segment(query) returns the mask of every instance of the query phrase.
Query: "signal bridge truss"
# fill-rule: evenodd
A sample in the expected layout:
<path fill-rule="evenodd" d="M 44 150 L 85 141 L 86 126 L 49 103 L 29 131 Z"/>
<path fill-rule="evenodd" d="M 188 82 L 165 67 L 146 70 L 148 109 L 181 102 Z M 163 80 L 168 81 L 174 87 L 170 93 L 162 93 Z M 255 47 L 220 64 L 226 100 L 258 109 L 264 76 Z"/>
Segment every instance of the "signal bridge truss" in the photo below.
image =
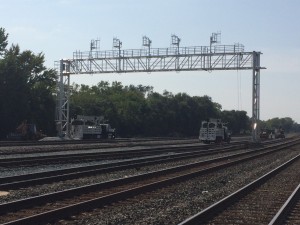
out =
<path fill-rule="evenodd" d="M 179 41 L 177 47 L 163 48 L 150 48 L 150 44 L 148 48 L 140 49 L 121 50 L 121 45 L 115 47 L 118 49 L 107 51 L 99 51 L 91 48 L 91 51 L 83 52 L 77 51 L 73 53 L 73 59 L 63 59 L 56 63 L 56 68 L 59 72 L 57 100 L 57 127 L 59 135 L 63 136 L 64 134 L 69 135 L 69 109 L 70 87 L 70 75 L 75 74 L 95 74 L 112 73 L 155 72 L 178 71 L 196 71 L 201 70 L 205 71 L 222 70 L 252 70 L 253 77 L 252 100 L 252 136 L 254 141 L 258 140 L 257 130 L 256 126 L 259 119 L 260 105 L 260 69 L 266 69 L 260 66 L 260 58 L 261 52 L 244 52 L 244 46 L 240 44 L 228 45 L 213 45 L 207 46 L 179 47 Z"/>

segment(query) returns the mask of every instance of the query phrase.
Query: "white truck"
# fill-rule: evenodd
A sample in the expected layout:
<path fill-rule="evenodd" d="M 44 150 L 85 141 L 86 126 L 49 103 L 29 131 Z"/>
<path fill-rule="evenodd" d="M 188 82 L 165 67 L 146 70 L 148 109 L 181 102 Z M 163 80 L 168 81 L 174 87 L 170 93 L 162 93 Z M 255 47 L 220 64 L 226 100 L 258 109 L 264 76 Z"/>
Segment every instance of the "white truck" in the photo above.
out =
<path fill-rule="evenodd" d="M 76 118 L 71 120 L 71 137 L 74 139 L 115 139 L 116 132 L 114 128 L 111 128 L 110 124 L 104 123 L 100 123 L 103 121 L 103 117 L 89 116 L 78 115 Z"/>
<path fill-rule="evenodd" d="M 231 137 L 227 127 L 220 119 L 211 119 L 203 121 L 202 121 L 200 130 L 199 135 L 199 139 L 201 142 L 208 143 L 214 142 L 217 143 L 225 142 L 230 143 Z"/>

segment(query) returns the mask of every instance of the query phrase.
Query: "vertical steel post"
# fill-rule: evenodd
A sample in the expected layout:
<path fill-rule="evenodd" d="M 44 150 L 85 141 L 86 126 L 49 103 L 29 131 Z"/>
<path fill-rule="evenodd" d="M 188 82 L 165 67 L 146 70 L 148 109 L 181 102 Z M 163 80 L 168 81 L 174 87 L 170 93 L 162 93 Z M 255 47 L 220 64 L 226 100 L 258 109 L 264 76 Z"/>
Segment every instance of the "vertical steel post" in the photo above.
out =
<path fill-rule="evenodd" d="M 70 62 L 68 61 L 60 60 L 59 65 L 59 73 L 57 89 L 57 107 L 56 105 L 57 111 L 56 120 L 57 132 L 59 137 L 63 137 L 65 134 L 69 137 L 69 107 L 70 87 L 69 89 L 70 83 Z"/>
<path fill-rule="evenodd" d="M 70 101 L 70 74 L 68 69 L 68 74 L 66 75 L 67 77 L 67 84 L 66 101 L 66 111 L 67 109 L 66 118 L 66 136 L 70 138 L 71 137 L 70 130 L 70 116 L 69 112 L 70 106 L 69 108 L 70 104 L 69 105 Z M 68 62 L 67 67 L 68 68 L 70 68 L 70 62 Z"/>
<path fill-rule="evenodd" d="M 121 72 L 121 50 L 119 47 L 119 61 L 118 68 L 118 72 Z"/>
<path fill-rule="evenodd" d="M 60 60 L 59 63 L 59 70 L 58 87 L 58 93 L 57 98 L 58 96 L 57 105 L 57 128 L 58 136 L 61 137 L 63 136 L 62 132 L 63 128 L 63 108 L 64 90 L 63 73 L 64 67 L 63 60 Z"/>
<path fill-rule="evenodd" d="M 254 142 L 258 142 L 259 140 L 258 131 L 259 129 L 258 124 L 260 117 L 259 118 L 260 110 L 260 53 L 256 52 L 253 52 L 253 80 L 252 99 L 252 139 Z"/>

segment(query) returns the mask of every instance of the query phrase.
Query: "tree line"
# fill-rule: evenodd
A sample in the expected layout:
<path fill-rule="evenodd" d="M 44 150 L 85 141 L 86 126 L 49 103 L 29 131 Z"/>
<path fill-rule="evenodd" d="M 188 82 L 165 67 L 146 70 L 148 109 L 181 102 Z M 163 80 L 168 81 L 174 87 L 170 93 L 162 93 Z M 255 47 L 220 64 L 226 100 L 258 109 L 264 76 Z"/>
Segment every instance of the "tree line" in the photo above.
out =
<path fill-rule="evenodd" d="M 242 130 L 250 130 L 250 120 L 245 111 L 221 111 L 221 105 L 215 102 L 208 96 L 190 96 L 185 93 L 172 94 L 171 92 L 166 91 L 162 94 L 153 91 L 153 87 L 139 85 L 135 86 L 132 85 L 124 86 L 119 82 L 108 83 L 103 81 L 91 87 L 84 85 L 80 85 L 74 84 L 71 92 L 70 111 L 71 116 L 75 118 L 78 115 L 102 115 L 113 127 L 117 128 L 117 133 L 123 137 L 140 136 L 197 136 L 199 132 L 201 121 L 211 118 L 220 118 L 224 121 L 228 122 L 229 127 L 235 134 Z"/>
<path fill-rule="evenodd" d="M 281 128 L 286 131 L 289 132 L 300 132 L 300 125 L 294 121 L 289 117 L 281 118 L 276 117 L 265 121 L 260 121 L 260 126 L 261 128 L 272 129 L 277 128 Z"/>
<path fill-rule="evenodd" d="M 117 129 L 117 134 L 124 137 L 143 136 L 163 136 L 194 137 L 198 136 L 201 121 L 211 118 L 219 118 L 228 123 L 229 129 L 235 134 L 251 132 L 251 120 L 245 111 L 223 110 L 220 104 L 215 102 L 208 96 L 190 96 L 185 93 L 174 94 L 165 90 L 162 94 L 155 92 L 151 86 L 133 85 L 125 86 L 116 81 L 111 83 L 103 81 L 93 86 L 73 84 L 71 88 L 70 105 L 70 116 L 74 118 L 78 115 L 87 115 L 104 116 L 107 122 Z M 21 51 L 19 45 L 13 44 L 8 48 L 8 36 L 4 28 L 0 28 L 0 128 L 0 139 L 4 139 L 9 132 L 13 132 L 23 120 L 36 124 L 38 128 L 48 135 L 56 135 L 55 116 L 55 108 L 57 88 L 56 84 L 57 72 L 53 69 L 49 69 L 44 66 L 45 59 L 43 53 L 36 54 L 29 50 Z M 262 121 L 260 126 L 281 126 L 287 131 L 300 131 L 300 126 L 290 118 L 274 118 L 267 121 Z"/>

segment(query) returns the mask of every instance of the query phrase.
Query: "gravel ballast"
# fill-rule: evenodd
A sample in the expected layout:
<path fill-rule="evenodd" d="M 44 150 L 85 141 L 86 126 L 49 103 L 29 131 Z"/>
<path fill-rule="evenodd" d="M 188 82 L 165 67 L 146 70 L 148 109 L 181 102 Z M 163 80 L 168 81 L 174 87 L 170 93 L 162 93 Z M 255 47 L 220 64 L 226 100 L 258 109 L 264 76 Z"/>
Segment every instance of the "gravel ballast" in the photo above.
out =
<path fill-rule="evenodd" d="M 128 200 L 119 202 L 109 206 L 89 212 L 74 216 L 69 220 L 62 220 L 54 224 L 90 224 L 88 225 L 108 224 L 177 224 L 192 215 L 202 210 L 222 198 L 226 196 L 259 177 L 300 153 L 300 147 L 294 147 L 287 150 L 283 151 L 248 162 L 207 175 L 198 177 L 198 178 L 150 193 L 140 195 Z"/>
<path fill-rule="evenodd" d="M 299 148 L 294 147 L 288 150 L 278 152 L 249 162 L 207 175 L 182 183 L 177 184 L 151 193 L 140 195 L 128 200 L 116 203 L 111 206 L 74 216 L 69 220 L 61 220 L 55 224 L 177 224 L 191 215 L 200 211 L 214 202 L 246 184 L 291 158 L 300 153 Z M 121 171 L 111 173 L 50 184 L 36 186 L 33 188 L 26 188 L 19 190 L 11 191 L 8 195 L 0 196 L 0 202 L 6 202 L 47 193 L 99 182 L 126 177 L 177 165 L 199 160 L 204 160 L 203 156 L 198 159 L 187 160 L 161 164 L 153 166 L 149 166 Z M 48 165 L 41 168 L 36 167 L 32 168 L 27 168 L 27 172 L 31 170 L 47 170 L 53 168 L 59 169 L 67 165 Z M 100 162 L 91 162 L 95 164 Z M 73 163 L 68 166 L 74 166 Z M 13 174 L 13 171 L 8 172 Z M 210 156 L 205 158 L 212 158 Z"/>

